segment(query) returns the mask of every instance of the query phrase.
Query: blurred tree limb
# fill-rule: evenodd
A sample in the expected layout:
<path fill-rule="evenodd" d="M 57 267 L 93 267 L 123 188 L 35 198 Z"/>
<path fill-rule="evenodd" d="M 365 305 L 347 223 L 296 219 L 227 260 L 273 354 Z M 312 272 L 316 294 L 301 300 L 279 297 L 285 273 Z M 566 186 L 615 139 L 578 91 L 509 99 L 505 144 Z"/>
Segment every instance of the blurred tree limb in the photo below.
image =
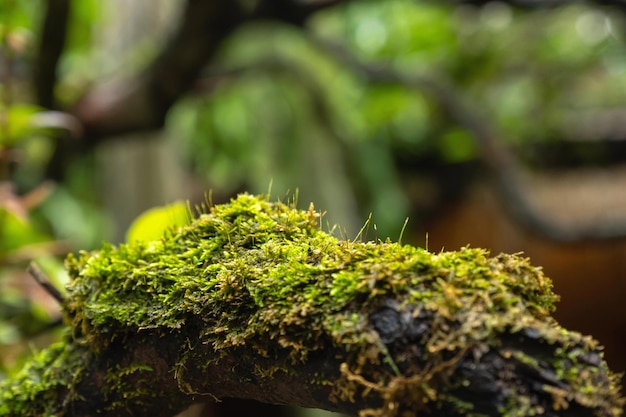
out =
<path fill-rule="evenodd" d="M 170 107 L 191 88 L 201 71 L 215 54 L 221 44 L 229 34 L 245 22 L 262 19 L 270 19 L 301 26 L 310 15 L 322 9 L 346 2 L 339 0 L 283 0 L 279 2 L 257 1 L 252 9 L 244 7 L 242 2 L 187 0 L 185 11 L 175 34 L 153 62 L 137 77 L 126 80 L 119 80 L 95 87 L 84 94 L 83 98 L 76 103 L 72 111 L 84 125 L 85 141 L 90 145 L 113 135 L 140 130 L 155 129 L 163 126 L 165 115 Z M 42 69 L 37 77 L 39 104 L 48 107 L 53 103 L 52 92 L 58 57 L 62 52 L 70 0 L 49 0 L 42 33 L 47 34 L 54 28 L 58 30 L 42 40 L 38 59 Z M 539 7 L 551 7 L 562 2 L 521 1 L 509 0 L 510 4 L 531 3 Z M 596 4 L 624 5 L 622 0 L 596 0 Z"/>
<path fill-rule="evenodd" d="M 299 25 L 312 13 L 320 9 L 334 4 L 334 1 L 307 1 L 301 2 L 283 1 L 277 2 L 267 1 L 261 2 L 251 11 L 242 6 L 243 2 L 188 0 L 184 13 L 176 31 L 159 55 L 138 77 L 128 80 L 120 80 L 96 87 L 86 93 L 74 107 L 73 113 L 83 122 L 85 130 L 85 138 L 89 143 L 94 143 L 112 135 L 140 130 L 159 128 L 163 125 L 166 113 L 173 104 L 193 86 L 200 73 L 214 55 L 227 36 L 245 22 L 255 19 L 275 19 Z"/>
<path fill-rule="evenodd" d="M 517 222 L 533 232 L 559 242 L 576 242 L 622 238 L 626 236 L 626 224 L 620 223 L 597 224 L 592 226 L 561 226 L 534 208 L 525 186 L 524 177 L 524 170 L 511 151 L 504 146 L 503 135 L 481 112 L 479 107 L 469 104 L 469 100 L 463 96 L 459 89 L 453 87 L 451 81 L 446 79 L 441 75 L 430 77 L 403 73 L 383 64 L 375 63 L 367 63 L 359 59 L 348 49 L 339 44 L 312 38 L 312 42 L 371 84 L 396 84 L 415 91 L 429 95 L 442 111 L 448 114 L 450 118 L 471 133 L 479 146 L 481 161 L 489 173 L 489 177 L 496 186 L 504 206 Z"/>
<path fill-rule="evenodd" d="M 34 85 L 36 90 L 37 104 L 48 109 L 55 109 L 57 105 L 55 100 L 54 91 L 57 81 L 57 67 L 61 56 L 64 51 L 71 5 L 71 0 L 48 0 L 46 3 L 46 9 L 42 25 L 37 56 L 37 61 L 34 67 Z"/>
<path fill-rule="evenodd" d="M 113 135 L 141 130 L 154 129 L 162 126 L 167 112 L 174 102 L 184 94 L 193 84 L 202 69 L 217 50 L 225 38 L 247 18 L 238 2 L 189 0 L 177 30 L 154 61 L 136 78 L 128 80 L 115 80 L 108 84 L 101 85 L 86 93 L 74 107 L 73 113 L 83 122 L 86 141 L 93 143 Z"/>
<path fill-rule="evenodd" d="M 215 55 L 223 41 L 237 28 L 247 22 L 260 19 L 273 19 L 302 27 L 310 15 L 321 9 L 344 2 L 340 0 L 313 0 L 303 1 L 283 0 L 279 2 L 261 1 L 249 5 L 239 2 L 188 0 L 178 29 L 154 61 L 137 77 L 96 86 L 90 90 L 74 105 L 72 113 L 83 126 L 84 136 L 82 141 L 60 144 L 51 167 L 52 177 L 59 177 L 63 158 L 80 146 L 91 146 L 115 135 L 136 131 L 161 128 L 170 107 L 196 84 L 201 72 Z M 402 74 L 388 67 L 361 62 L 355 59 L 348 50 L 325 47 L 325 51 L 330 53 L 344 65 L 373 83 L 393 83 L 426 93 L 457 123 L 471 132 L 480 147 L 482 160 L 496 184 L 505 206 L 518 222 L 528 229 L 557 241 L 568 242 L 622 238 L 626 235 L 626 224 L 604 224 L 578 227 L 560 226 L 535 209 L 524 191 L 523 170 L 514 156 L 500 144 L 502 135 L 480 111 L 471 106 L 449 82 L 441 77 L 437 80 Z M 44 35 L 39 54 L 39 70 L 36 80 L 39 104 L 45 107 L 54 107 L 53 87 L 56 80 L 55 69 L 63 49 L 70 0 L 49 0 L 42 31 Z M 565 3 L 558 0 L 535 1 L 529 0 L 511 0 L 506 3 L 516 6 L 555 7 Z M 593 4 L 623 8 L 625 2 L 616 0 L 596 0 Z M 313 96 L 315 110 L 322 121 L 328 118 L 318 98 Z"/>

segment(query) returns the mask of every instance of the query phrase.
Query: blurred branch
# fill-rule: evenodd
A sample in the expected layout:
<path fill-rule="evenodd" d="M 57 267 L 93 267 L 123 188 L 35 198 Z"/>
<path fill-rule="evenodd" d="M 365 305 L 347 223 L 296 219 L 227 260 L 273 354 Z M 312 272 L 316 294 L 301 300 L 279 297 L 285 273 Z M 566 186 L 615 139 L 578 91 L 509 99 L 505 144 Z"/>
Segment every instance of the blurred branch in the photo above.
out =
<path fill-rule="evenodd" d="M 209 61 L 225 38 L 242 23 L 254 19 L 272 19 L 301 26 L 310 15 L 322 9 L 335 6 L 348 0 L 291 0 L 261 1 L 251 10 L 247 10 L 238 2 L 209 2 L 198 0 L 188 0 L 178 31 L 156 60 L 139 76 L 131 79 L 114 81 L 97 87 L 87 92 L 74 108 L 74 114 L 85 124 L 85 134 L 89 144 L 95 143 L 108 136 L 136 131 L 162 128 L 167 110 L 192 86 L 203 67 Z M 548 7 L 552 4 L 561 6 L 562 0 L 508 0 L 512 4 L 535 4 L 539 7 Z M 621 4 L 623 0 L 597 0 L 598 4 L 611 3 Z M 50 0 L 49 4 L 66 2 L 69 0 Z"/>
<path fill-rule="evenodd" d="M 49 294 L 61 305 L 63 305 L 64 299 L 62 294 L 51 282 L 44 272 L 40 269 L 38 265 L 33 262 L 31 262 L 27 270 L 30 276 Z"/>
<path fill-rule="evenodd" d="M 70 0 L 48 0 L 41 33 L 37 60 L 34 66 L 34 85 L 36 90 L 37 102 L 40 106 L 50 109 L 54 108 L 56 104 L 55 102 L 54 91 L 57 80 L 57 66 L 60 58 L 65 46 L 67 31 L 68 19 L 70 12 L 71 4 Z"/>
<path fill-rule="evenodd" d="M 198 0 L 188 0 L 178 30 L 161 53 L 142 74 L 132 79 L 118 80 L 98 86 L 87 92 L 74 108 L 76 119 L 84 125 L 85 145 L 90 146 L 110 136 L 142 130 L 157 129 L 163 126 L 166 114 L 172 105 L 193 86 L 202 70 L 228 35 L 244 22 L 254 19 L 273 19 L 300 26 L 312 13 L 348 1 L 336 0 L 293 0 L 259 1 L 253 9 L 247 9 L 238 2 L 209 2 Z M 519 183 L 516 161 L 509 153 L 494 144 L 495 132 L 467 105 L 459 102 L 458 94 L 441 82 L 391 73 L 386 69 L 352 61 L 352 67 L 372 81 L 400 83 L 430 93 L 458 123 L 474 133 L 482 148 L 485 163 L 501 176 L 510 177 L 501 181 L 510 184 Z M 565 232 L 531 211 L 525 202 L 523 208 L 515 207 L 514 211 L 519 212 L 520 220 L 532 229 L 542 228 L 542 234 L 554 235 L 557 240 L 573 240 L 619 236 L 626 234 L 626 227 L 608 231 L 588 230 Z M 58 150 L 49 172 L 51 178 L 59 178 L 64 163 L 58 161 L 76 148 L 78 144 L 74 143 Z M 507 3 L 519 6 L 549 7 L 563 5 L 563 0 L 507 0 Z M 53 78 L 46 81 L 39 79 L 38 93 L 40 103 L 53 102 L 50 89 Z M 68 5 L 70 0 L 50 0 L 46 22 L 55 18 L 61 24 L 62 12 L 52 13 L 53 5 L 60 10 L 61 5 Z M 624 6 L 625 0 L 596 0 L 595 4 Z M 516 194 L 506 193 L 512 204 L 521 204 Z M 460 3 L 481 3 L 483 0 L 467 0 Z M 54 59 L 47 58 L 44 62 L 51 67 Z M 342 61 L 351 61 L 346 55 Z M 45 56 L 42 49 L 41 60 Z M 52 26 L 45 24 L 44 29 Z"/>
<path fill-rule="evenodd" d="M 98 142 L 107 136 L 135 131 L 159 128 L 163 125 L 167 111 L 193 84 L 206 63 L 215 53 L 222 42 L 246 18 L 237 2 L 230 2 L 195 0 L 188 0 L 177 31 L 159 55 L 141 75 L 129 80 L 118 80 L 99 86 L 88 92 L 75 106 L 74 113 L 83 123 L 86 139 L 91 143 Z"/>
<path fill-rule="evenodd" d="M 308 18 L 317 11 L 343 3 L 348 2 L 345 0 L 267 0 L 261 2 L 254 14 L 254 18 L 268 18 L 278 20 L 285 23 L 289 23 L 298 26 L 302 26 Z"/>
<path fill-rule="evenodd" d="M 501 134 L 497 132 L 491 122 L 486 119 L 476 105 L 470 105 L 467 100 L 445 80 L 403 73 L 383 64 L 375 63 L 367 63 L 360 60 L 346 48 L 336 43 L 312 38 L 312 42 L 350 70 L 364 78 L 367 82 L 377 84 L 394 84 L 429 95 L 440 108 L 448 114 L 450 118 L 470 132 L 479 146 L 480 157 L 496 186 L 504 206 L 517 222 L 532 232 L 545 236 L 556 241 L 572 243 L 582 241 L 614 239 L 626 237 L 626 224 L 620 223 L 597 224 L 590 227 L 582 226 L 577 228 L 557 224 L 534 207 L 528 195 L 523 178 L 524 170 L 515 157 L 507 148 L 501 145 Z"/>
<path fill-rule="evenodd" d="M 283 0 L 279 2 L 267 1 L 261 2 L 256 9 L 248 13 L 240 6 L 240 2 L 209 2 L 202 0 L 188 0 L 178 30 L 161 53 L 140 76 L 129 80 L 118 80 L 97 87 L 87 93 L 76 105 L 74 113 L 84 124 L 86 139 L 91 142 L 97 142 L 106 136 L 135 131 L 162 127 L 167 111 L 179 98 L 189 90 L 208 61 L 212 58 L 224 39 L 241 24 L 252 19 L 269 18 L 299 25 L 311 14 L 321 9 L 337 4 L 341 0 Z"/>
<path fill-rule="evenodd" d="M 510 5 L 516 7 L 530 9 L 551 8 L 561 7 L 576 4 L 590 4 L 598 6 L 608 6 L 615 7 L 624 11 L 626 11 L 626 1 L 622 0 L 502 0 L 502 2 Z M 492 0 L 453 0 L 452 3 L 461 4 L 483 5 L 492 2 Z"/>

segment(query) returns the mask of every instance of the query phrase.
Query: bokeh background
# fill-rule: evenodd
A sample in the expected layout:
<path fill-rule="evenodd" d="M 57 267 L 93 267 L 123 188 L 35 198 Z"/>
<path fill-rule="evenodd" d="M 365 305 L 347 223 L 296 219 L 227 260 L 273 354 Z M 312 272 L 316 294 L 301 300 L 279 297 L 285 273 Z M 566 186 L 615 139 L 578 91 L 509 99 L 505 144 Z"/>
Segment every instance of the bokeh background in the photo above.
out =
<path fill-rule="evenodd" d="M 477 246 L 498 252 L 523 252 L 551 278 L 562 299 L 555 317 L 566 327 L 593 336 L 605 345 L 606 359 L 616 372 L 626 371 L 626 8 L 620 1 L 573 2 L 556 0 L 464 1 L 387 0 L 383 1 L 283 0 L 279 1 L 119 0 L 3 0 L 0 4 L 0 377 L 13 373 L 28 356 L 60 335 L 58 304 L 24 272 L 34 260 L 59 288 L 66 279 L 62 261 L 65 253 L 98 248 L 103 241 L 123 242 L 133 219 L 151 207 L 189 200 L 192 207 L 208 200 L 223 203 L 238 192 L 269 193 L 277 200 L 297 195 L 303 209 L 312 200 L 338 235 L 353 239 L 371 215 L 367 239 L 397 239 L 435 251 Z M 227 402 L 218 407 L 194 408 L 188 415 L 321 415 L 325 413 Z"/>

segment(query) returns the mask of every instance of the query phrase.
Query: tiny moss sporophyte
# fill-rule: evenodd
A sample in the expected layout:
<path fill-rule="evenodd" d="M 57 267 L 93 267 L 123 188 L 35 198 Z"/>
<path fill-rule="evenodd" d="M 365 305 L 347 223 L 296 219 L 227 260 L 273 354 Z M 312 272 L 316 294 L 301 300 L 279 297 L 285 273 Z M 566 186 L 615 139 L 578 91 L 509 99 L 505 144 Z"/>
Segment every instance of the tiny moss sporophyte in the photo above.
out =
<path fill-rule="evenodd" d="M 45 405 L 58 384 L 70 391 L 90 372 L 73 355 L 79 345 L 96 358 L 127 338 L 148 337 L 160 343 L 169 339 L 168 357 L 174 358 L 170 373 L 185 394 L 198 393 L 198 383 L 188 376 L 191 365 L 205 370 L 234 354 L 242 362 L 287 357 L 272 367 L 250 366 L 251 377 L 261 380 L 296 374 L 298 367 L 327 350 L 338 360 L 333 381 L 319 375 L 308 380 L 309 384 L 330 387 L 330 401 L 352 403 L 364 398 L 378 398 L 358 412 L 363 416 L 417 416 L 444 410 L 450 415 L 500 415 L 504 416 L 555 415 L 569 407 L 588 407 L 597 416 L 620 416 L 622 402 L 615 376 L 609 372 L 593 339 L 563 329 L 550 315 L 558 298 L 552 291 L 552 282 L 522 256 L 501 254 L 492 258 L 486 250 L 465 248 L 454 252 L 433 253 L 424 249 L 388 241 L 366 242 L 340 240 L 320 228 L 320 214 L 312 207 L 302 211 L 289 204 L 271 201 L 266 196 L 240 195 L 224 205 L 215 205 L 185 226 L 166 232 L 161 239 L 103 246 L 101 250 L 68 256 L 66 264 L 71 278 L 63 311 L 72 337 L 37 356 L 23 372 L 0 385 L 0 415 L 73 415 L 62 406 Z M 146 380 L 157 370 L 141 362 L 109 367 L 102 386 L 112 400 L 105 407 L 124 407 L 117 396 L 127 381 Z M 483 404 L 464 393 L 479 384 L 476 374 L 493 370 L 483 389 L 493 389 L 492 404 Z M 529 388 L 508 374 L 522 371 L 543 381 Z M 147 391 L 125 397 L 146 401 Z M 195 340 L 184 337 L 186 330 L 193 329 Z M 43 402 L 33 409 L 26 403 Z"/>

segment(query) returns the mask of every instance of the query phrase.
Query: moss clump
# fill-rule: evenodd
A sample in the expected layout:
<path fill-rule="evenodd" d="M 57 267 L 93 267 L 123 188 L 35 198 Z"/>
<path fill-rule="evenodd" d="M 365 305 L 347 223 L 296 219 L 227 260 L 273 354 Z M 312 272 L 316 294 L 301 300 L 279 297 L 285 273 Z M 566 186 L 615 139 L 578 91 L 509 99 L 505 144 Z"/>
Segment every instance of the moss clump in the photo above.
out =
<path fill-rule="evenodd" d="M 64 392 L 68 399 L 76 395 L 74 391 L 74 382 L 80 379 L 84 371 L 82 364 L 86 352 L 76 346 L 63 343 L 57 343 L 36 355 L 30 363 L 11 379 L 0 382 L 0 416 L 46 416 L 65 415 L 64 404 L 56 401 L 60 392 Z"/>
<path fill-rule="evenodd" d="M 174 374 L 182 391 L 194 392 L 193 383 L 185 379 L 185 367 L 198 360 L 186 337 L 176 336 L 194 328 L 197 345 L 212 347 L 215 357 L 202 366 L 238 353 L 248 352 L 243 361 L 287 355 L 294 367 L 326 349 L 335 353 L 342 363 L 336 373 L 338 381 L 310 380 L 309 382 L 334 385 L 333 399 L 344 401 L 377 395 L 376 408 L 362 410 L 361 414 L 378 416 L 413 415 L 419 410 L 447 410 L 449 415 L 496 414 L 508 416 L 542 414 L 548 396 L 553 410 L 573 404 L 599 410 L 597 415 L 618 415 L 621 402 L 615 382 L 598 355 L 594 341 L 563 329 L 549 316 L 558 298 L 551 290 L 551 282 L 525 259 L 514 255 L 491 256 L 484 250 L 467 248 L 457 252 L 433 253 L 400 243 L 341 241 L 320 229 L 320 215 L 311 207 L 304 212 L 289 205 L 245 194 L 198 217 L 192 224 L 167 234 L 159 241 L 103 247 L 100 251 L 68 257 L 67 265 L 71 278 L 64 312 L 77 340 L 87 344 L 96 354 L 122 339 L 142 335 L 172 336 L 178 343 Z M 479 405 L 465 392 L 476 383 L 477 368 L 507 362 L 495 373 L 506 381 L 483 387 L 501 392 L 489 405 Z M 291 372 L 287 363 L 273 368 L 250 366 L 255 378 L 266 378 Z M 523 368 L 544 382 L 529 390 L 522 381 L 509 376 Z M 531 356 L 518 346 L 539 345 L 540 357 Z"/>
<path fill-rule="evenodd" d="M 125 329 L 132 332 L 155 328 L 178 328 L 201 317 L 207 330 L 205 335 L 217 349 L 244 344 L 256 339 L 275 340 L 286 346 L 292 345 L 296 357 L 316 348 L 321 336 L 326 333 L 345 338 L 349 328 L 366 324 L 367 320 L 348 306 L 353 305 L 366 314 L 371 304 L 384 297 L 392 296 L 405 303 L 415 303 L 450 320 L 478 311 L 496 321 L 483 322 L 480 317 L 460 317 L 476 336 L 488 337 L 494 327 L 523 326 L 517 316 L 545 320 L 558 298 L 551 291 L 551 282 L 522 258 L 506 255 L 491 259 L 486 251 L 474 249 L 434 254 L 422 249 L 390 242 L 360 242 L 340 241 L 319 229 L 320 215 L 311 208 L 307 211 L 299 211 L 288 205 L 244 194 L 228 204 L 212 207 L 210 213 L 201 215 L 193 224 L 154 242 L 104 246 L 101 251 L 68 257 L 67 264 L 72 279 L 66 311 L 73 328 L 105 345 L 109 333 L 116 335 Z M 506 311 L 507 315 L 491 315 Z"/>

